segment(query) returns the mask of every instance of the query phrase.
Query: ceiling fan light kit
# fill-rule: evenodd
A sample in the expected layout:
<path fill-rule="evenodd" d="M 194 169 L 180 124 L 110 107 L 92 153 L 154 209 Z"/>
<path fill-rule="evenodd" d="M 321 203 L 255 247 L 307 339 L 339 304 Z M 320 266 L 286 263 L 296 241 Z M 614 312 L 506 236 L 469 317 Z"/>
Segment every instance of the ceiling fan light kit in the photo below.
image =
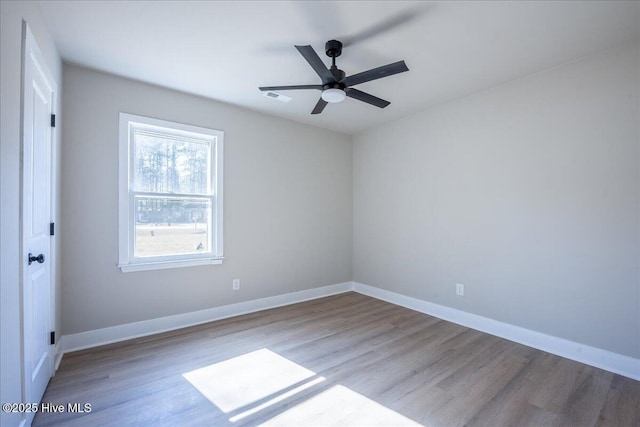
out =
<path fill-rule="evenodd" d="M 322 84 L 316 85 L 305 85 L 260 87 L 260 91 L 295 90 L 313 89 L 321 91 L 321 96 L 311 114 L 320 114 L 328 103 L 338 103 L 349 97 L 380 108 L 385 108 L 390 102 L 353 88 L 352 86 L 400 73 L 409 70 L 404 61 L 400 61 L 349 76 L 342 70 L 338 69 L 336 65 L 336 58 L 342 54 L 342 42 L 335 40 L 330 40 L 325 45 L 325 52 L 332 60 L 331 68 L 327 68 L 315 51 L 310 45 L 295 47 L 318 75 L 321 79 Z"/>
<path fill-rule="evenodd" d="M 343 89 L 335 88 L 330 88 L 322 90 L 321 98 L 325 101 L 329 103 L 337 103 L 341 102 L 346 98 L 346 94 Z"/>

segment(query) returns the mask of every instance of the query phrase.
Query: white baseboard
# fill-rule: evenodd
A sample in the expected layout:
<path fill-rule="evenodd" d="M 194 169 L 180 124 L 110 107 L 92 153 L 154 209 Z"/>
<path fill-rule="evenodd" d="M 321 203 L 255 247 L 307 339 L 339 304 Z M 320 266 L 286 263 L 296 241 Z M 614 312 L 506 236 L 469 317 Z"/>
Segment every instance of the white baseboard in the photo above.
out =
<path fill-rule="evenodd" d="M 557 355 L 631 378 L 640 381 L 640 360 L 627 356 L 534 331 L 470 313 L 356 282 L 346 282 L 322 287 L 192 312 L 62 336 L 56 350 L 55 368 L 58 367 L 64 353 L 150 335 L 268 309 L 352 291 L 433 316 Z"/>
<path fill-rule="evenodd" d="M 57 343 L 55 344 L 54 351 L 54 375 L 57 370 L 58 369 L 64 354 L 63 348 L 64 336 L 61 336 Z"/>
<path fill-rule="evenodd" d="M 325 286 L 297 292 L 243 302 L 192 312 L 120 325 L 63 336 L 61 341 L 63 352 L 69 352 L 112 343 L 187 327 L 240 315 L 315 299 L 346 292 L 352 290 L 352 281 L 338 284 Z"/>
<path fill-rule="evenodd" d="M 418 299 L 353 281 L 353 291 L 401 306 L 477 330 L 560 356 L 599 368 L 640 381 L 640 360 L 627 356 L 534 331 L 495 320 Z"/>

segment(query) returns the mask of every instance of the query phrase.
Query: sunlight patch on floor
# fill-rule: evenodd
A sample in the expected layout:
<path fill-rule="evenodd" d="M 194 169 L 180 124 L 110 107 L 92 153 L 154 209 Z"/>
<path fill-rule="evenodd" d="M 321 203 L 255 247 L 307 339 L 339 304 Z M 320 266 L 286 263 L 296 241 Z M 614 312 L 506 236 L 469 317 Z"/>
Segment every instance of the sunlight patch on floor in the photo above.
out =
<path fill-rule="evenodd" d="M 183 377 L 187 380 L 210 401 L 223 411 L 227 413 L 273 395 L 278 394 L 289 387 L 314 376 L 315 373 L 267 349 L 262 349 L 245 354 L 183 374 Z"/>
<path fill-rule="evenodd" d="M 422 425 L 370 399 L 343 386 L 337 385 L 305 401 L 265 422 L 261 426 L 295 427 L 304 426 L 378 426 L 382 427 L 403 426 L 420 426 Z"/>
<path fill-rule="evenodd" d="M 211 402 L 231 418 L 228 420 L 234 423 L 258 414 L 276 408 L 276 413 L 280 410 L 284 410 L 262 424 L 266 426 L 334 426 L 359 425 L 388 427 L 397 426 L 421 426 L 418 423 L 344 386 L 335 385 L 327 389 L 319 388 L 314 393 L 313 388 L 323 383 L 326 379 L 274 352 L 264 348 L 182 374 L 188 381 Z M 306 390 L 309 397 L 293 407 L 287 407 L 286 400 L 293 398 Z"/>
<path fill-rule="evenodd" d="M 279 395 L 248 410 L 231 417 L 228 421 L 236 422 L 278 403 L 303 391 L 319 384 L 325 380 L 325 377 L 318 377 Z"/>

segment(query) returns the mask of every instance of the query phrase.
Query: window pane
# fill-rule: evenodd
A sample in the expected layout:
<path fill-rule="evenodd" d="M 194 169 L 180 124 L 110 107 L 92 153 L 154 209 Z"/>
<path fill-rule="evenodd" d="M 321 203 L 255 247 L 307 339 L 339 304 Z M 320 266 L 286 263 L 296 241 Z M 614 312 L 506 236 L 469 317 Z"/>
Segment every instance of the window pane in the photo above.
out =
<path fill-rule="evenodd" d="M 204 253 L 210 253 L 211 231 L 211 201 L 199 199 L 178 199 L 142 197 L 136 196 L 135 201 L 135 257 L 149 257 Z"/>
<path fill-rule="evenodd" d="M 210 158 L 211 142 L 207 141 L 200 141 L 142 131 L 134 131 L 134 144 L 135 148 L 134 167 L 134 191 L 153 192 L 199 194 L 209 194 L 209 178 L 208 171 Z"/>

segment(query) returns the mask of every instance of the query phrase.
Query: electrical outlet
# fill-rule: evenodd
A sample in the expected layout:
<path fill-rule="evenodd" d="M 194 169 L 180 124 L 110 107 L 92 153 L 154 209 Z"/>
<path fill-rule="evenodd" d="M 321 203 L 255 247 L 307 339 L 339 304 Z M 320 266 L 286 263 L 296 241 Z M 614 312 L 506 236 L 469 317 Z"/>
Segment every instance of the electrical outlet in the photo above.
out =
<path fill-rule="evenodd" d="M 240 279 L 234 279 L 233 282 L 232 289 L 235 291 L 240 289 Z"/>
<path fill-rule="evenodd" d="M 456 295 L 460 296 L 464 296 L 464 285 L 459 283 L 457 283 L 456 286 Z"/>

